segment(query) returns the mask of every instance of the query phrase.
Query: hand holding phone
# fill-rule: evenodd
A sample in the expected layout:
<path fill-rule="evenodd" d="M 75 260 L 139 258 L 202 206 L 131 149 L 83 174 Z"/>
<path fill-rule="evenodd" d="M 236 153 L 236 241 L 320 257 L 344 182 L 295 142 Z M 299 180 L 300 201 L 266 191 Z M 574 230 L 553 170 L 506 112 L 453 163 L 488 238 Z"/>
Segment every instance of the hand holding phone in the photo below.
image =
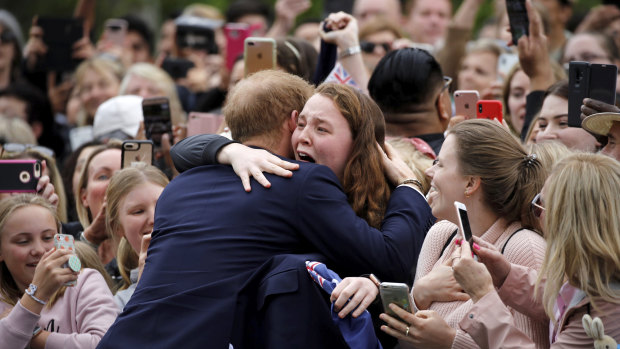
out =
<path fill-rule="evenodd" d="M 69 268 L 75 272 L 79 272 L 81 269 L 81 262 L 79 258 L 75 254 L 74 237 L 72 235 L 62 234 L 54 234 L 54 247 L 58 250 L 64 250 L 69 251 L 73 253 L 65 264 L 62 265 L 62 268 Z M 66 286 L 72 286 L 76 285 L 77 281 L 70 281 L 64 284 Z"/>
<path fill-rule="evenodd" d="M 512 42 L 516 47 L 519 39 L 523 36 L 529 36 L 529 20 L 526 9 L 525 0 L 506 0 L 506 7 L 509 19 L 510 29 L 512 36 Z"/>
<path fill-rule="evenodd" d="M 48 71 L 55 71 L 59 72 L 72 71 L 77 67 L 80 61 L 73 58 L 74 45 L 84 36 L 83 23 L 81 19 L 77 18 L 57 18 L 41 17 L 37 19 L 37 25 L 43 30 L 43 41 L 47 48 L 47 52 L 45 58 L 45 66 Z"/>
<path fill-rule="evenodd" d="M 156 149 L 161 148 L 161 139 L 164 134 L 168 133 L 171 141 L 173 140 L 171 116 L 169 102 L 167 98 L 163 97 L 157 97 L 153 98 L 143 99 L 142 104 L 145 133 L 147 139 L 152 141 Z"/>
<path fill-rule="evenodd" d="M 455 201 L 454 203 L 456 210 L 459 223 L 459 231 L 464 241 L 467 241 L 473 250 L 473 236 L 470 225 L 468 217 L 467 210 L 466 206 L 462 203 Z"/>
<path fill-rule="evenodd" d="M 571 127 L 581 127 L 581 107 L 585 98 L 591 98 L 611 105 L 615 105 L 617 73 L 617 66 L 609 64 L 592 64 L 588 62 L 573 61 L 569 63 L 569 92 L 568 125 Z"/>
<path fill-rule="evenodd" d="M 152 166 L 153 160 L 153 142 L 149 140 L 127 140 L 122 143 L 122 148 L 121 169 L 130 167 L 137 163 L 141 162 Z"/>
<path fill-rule="evenodd" d="M 245 39 L 251 36 L 252 28 L 250 25 L 243 23 L 229 23 L 224 26 L 224 31 L 226 38 L 227 45 L 226 48 L 226 66 L 228 71 L 232 71 L 236 59 L 244 53 L 244 45 Z"/>
<path fill-rule="evenodd" d="M 245 74 L 246 77 L 251 74 L 259 71 L 272 69 L 276 69 L 276 43 L 274 39 L 268 38 L 248 37 L 244 42 L 244 52 Z"/>
<path fill-rule="evenodd" d="M 400 319 L 400 318 L 389 306 L 390 303 L 394 303 L 394 304 L 411 313 L 412 313 L 412 300 L 409 288 L 406 284 L 402 283 L 396 283 L 382 282 L 379 288 L 381 299 L 384 309 L 385 313 L 393 317 Z"/>

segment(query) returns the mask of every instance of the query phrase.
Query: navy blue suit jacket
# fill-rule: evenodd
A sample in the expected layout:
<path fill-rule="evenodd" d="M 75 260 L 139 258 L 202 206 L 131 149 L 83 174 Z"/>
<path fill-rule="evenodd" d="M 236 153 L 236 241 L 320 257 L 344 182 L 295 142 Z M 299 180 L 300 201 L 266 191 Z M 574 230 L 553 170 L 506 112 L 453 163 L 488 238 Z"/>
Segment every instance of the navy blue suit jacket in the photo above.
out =
<path fill-rule="evenodd" d="M 240 181 L 229 166 L 217 165 L 203 166 L 186 171 L 173 180 L 165 189 L 159 199 L 155 214 L 155 225 L 144 272 L 136 290 L 123 312 L 102 340 L 98 348 L 138 347 L 229 348 L 238 292 L 258 268 L 274 255 L 321 253 L 330 267 L 342 276 L 374 273 L 386 281 L 411 282 L 411 267 L 416 261 L 426 232 L 434 221 L 430 208 L 421 194 L 408 187 L 396 187 L 390 199 L 381 231 L 372 228 L 351 209 L 336 177 L 328 167 L 302 162 L 291 179 L 267 175 L 272 186 L 269 190 L 255 183 L 250 194 L 243 191 Z M 308 327 L 292 330 L 307 331 Z"/>

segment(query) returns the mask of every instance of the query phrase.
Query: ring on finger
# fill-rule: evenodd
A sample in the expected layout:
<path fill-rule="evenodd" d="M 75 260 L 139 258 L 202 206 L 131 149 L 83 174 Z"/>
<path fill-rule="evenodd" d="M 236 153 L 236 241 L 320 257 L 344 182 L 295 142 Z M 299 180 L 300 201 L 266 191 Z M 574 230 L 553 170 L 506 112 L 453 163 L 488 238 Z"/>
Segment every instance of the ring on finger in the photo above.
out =
<path fill-rule="evenodd" d="M 408 327 L 407 325 L 405 335 L 406 336 L 408 337 L 410 329 L 409 325 Z"/>

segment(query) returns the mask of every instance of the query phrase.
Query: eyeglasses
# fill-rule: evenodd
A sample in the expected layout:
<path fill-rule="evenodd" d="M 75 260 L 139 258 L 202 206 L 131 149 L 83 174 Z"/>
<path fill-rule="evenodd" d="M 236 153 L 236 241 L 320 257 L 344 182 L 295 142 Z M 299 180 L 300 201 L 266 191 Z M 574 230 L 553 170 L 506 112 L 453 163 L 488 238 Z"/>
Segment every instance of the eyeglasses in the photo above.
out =
<path fill-rule="evenodd" d="M 386 53 L 392 51 L 391 44 L 386 42 L 382 43 L 376 43 L 365 41 L 361 40 L 363 41 L 360 41 L 360 47 L 363 52 L 368 53 L 373 53 L 375 49 L 376 46 L 381 46 L 384 50 Z"/>
<path fill-rule="evenodd" d="M 11 43 L 15 41 L 16 39 L 15 35 L 10 31 L 5 29 L 5 30 L 0 33 L 0 44 Z"/>
<path fill-rule="evenodd" d="M 2 156 L 6 153 L 20 153 L 24 152 L 28 150 L 33 150 L 38 152 L 42 154 L 53 158 L 56 155 L 52 149 L 42 146 L 30 144 L 10 143 L 6 143 L 2 145 Z"/>
<path fill-rule="evenodd" d="M 452 78 L 447 76 L 443 76 L 444 84 L 441 90 L 440 89 L 440 94 L 448 88 L 449 88 L 450 84 L 451 84 L 453 79 Z"/>
<path fill-rule="evenodd" d="M 531 207 L 533 214 L 534 212 L 535 217 L 539 218 L 542 214 L 542 212 L 546 210 L 542 202 L 541 193 L 538 193 L 534 198 L 531 203 Z"/>

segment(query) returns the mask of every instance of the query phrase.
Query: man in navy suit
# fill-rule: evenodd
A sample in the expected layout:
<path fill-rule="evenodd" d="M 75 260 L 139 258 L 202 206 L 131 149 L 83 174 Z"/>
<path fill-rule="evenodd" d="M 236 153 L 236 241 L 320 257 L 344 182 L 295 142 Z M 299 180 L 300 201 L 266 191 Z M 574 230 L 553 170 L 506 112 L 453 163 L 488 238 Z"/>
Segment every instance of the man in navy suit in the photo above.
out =
<path fill-rule="evenodd" d="M 160 195 L 155 214 L 155 223 L 145 268 L 137 288 L 123 312 L 100 343 L 100 348 L 131 347 L 225 348 L 242 342 L 234 336 L 235 313 L 239 313 L 239 292 L 250 283 L 271 273 L 255 275 L 262 265 L 277 255 L 320 253 L 331 268 L 344 275 L 357 275 L 373 272 L 385 280 L 396 281 L 410 280 L 411 268 L 415 263 L 426 232 L 434 220 L 429 207 L 421 193 L 407 185 L 398 186 L 391 196 L 381 231 L 372 228 L 352 210 L 335 174 L 327 167 L 310 163 L 299 163 L 299 168 L 290 179 L 267 175 L 272 185 L 269 189 L 257 185 L 250 193 L 244 191 L 237 176 L 230 166 L 218 165 L 202 166 L 186 171 L 173 180 Z M 293 117 L 313 92 L 313 88 L 300 78 L 282 72 L 264 71 L 242 80 L 231 93 L 225 113 L 230 125 L 243 125 L 230 131 L 245 144 L 263 148 L 282 157 L 292 157 L 291 134 L 296 127 Z M 295 279 L 281 277 L 275 287 L 258 287 L 258 300 L 249 303 L 261 305 L 269 295 L 296 291 L 300 286 Z M 312 335 L 312 325 L 301 318 L 301 323 L 281 323 L 282 328 L 290 327 L 290 333 L 299 333 L 298 339 Z M 313 307 L 303 301 L 298 303 L 298 308 Z M 281 311 L 296 312 L 295 306 Z M 246 120 L 229 120 L 233 115 Z"/>

